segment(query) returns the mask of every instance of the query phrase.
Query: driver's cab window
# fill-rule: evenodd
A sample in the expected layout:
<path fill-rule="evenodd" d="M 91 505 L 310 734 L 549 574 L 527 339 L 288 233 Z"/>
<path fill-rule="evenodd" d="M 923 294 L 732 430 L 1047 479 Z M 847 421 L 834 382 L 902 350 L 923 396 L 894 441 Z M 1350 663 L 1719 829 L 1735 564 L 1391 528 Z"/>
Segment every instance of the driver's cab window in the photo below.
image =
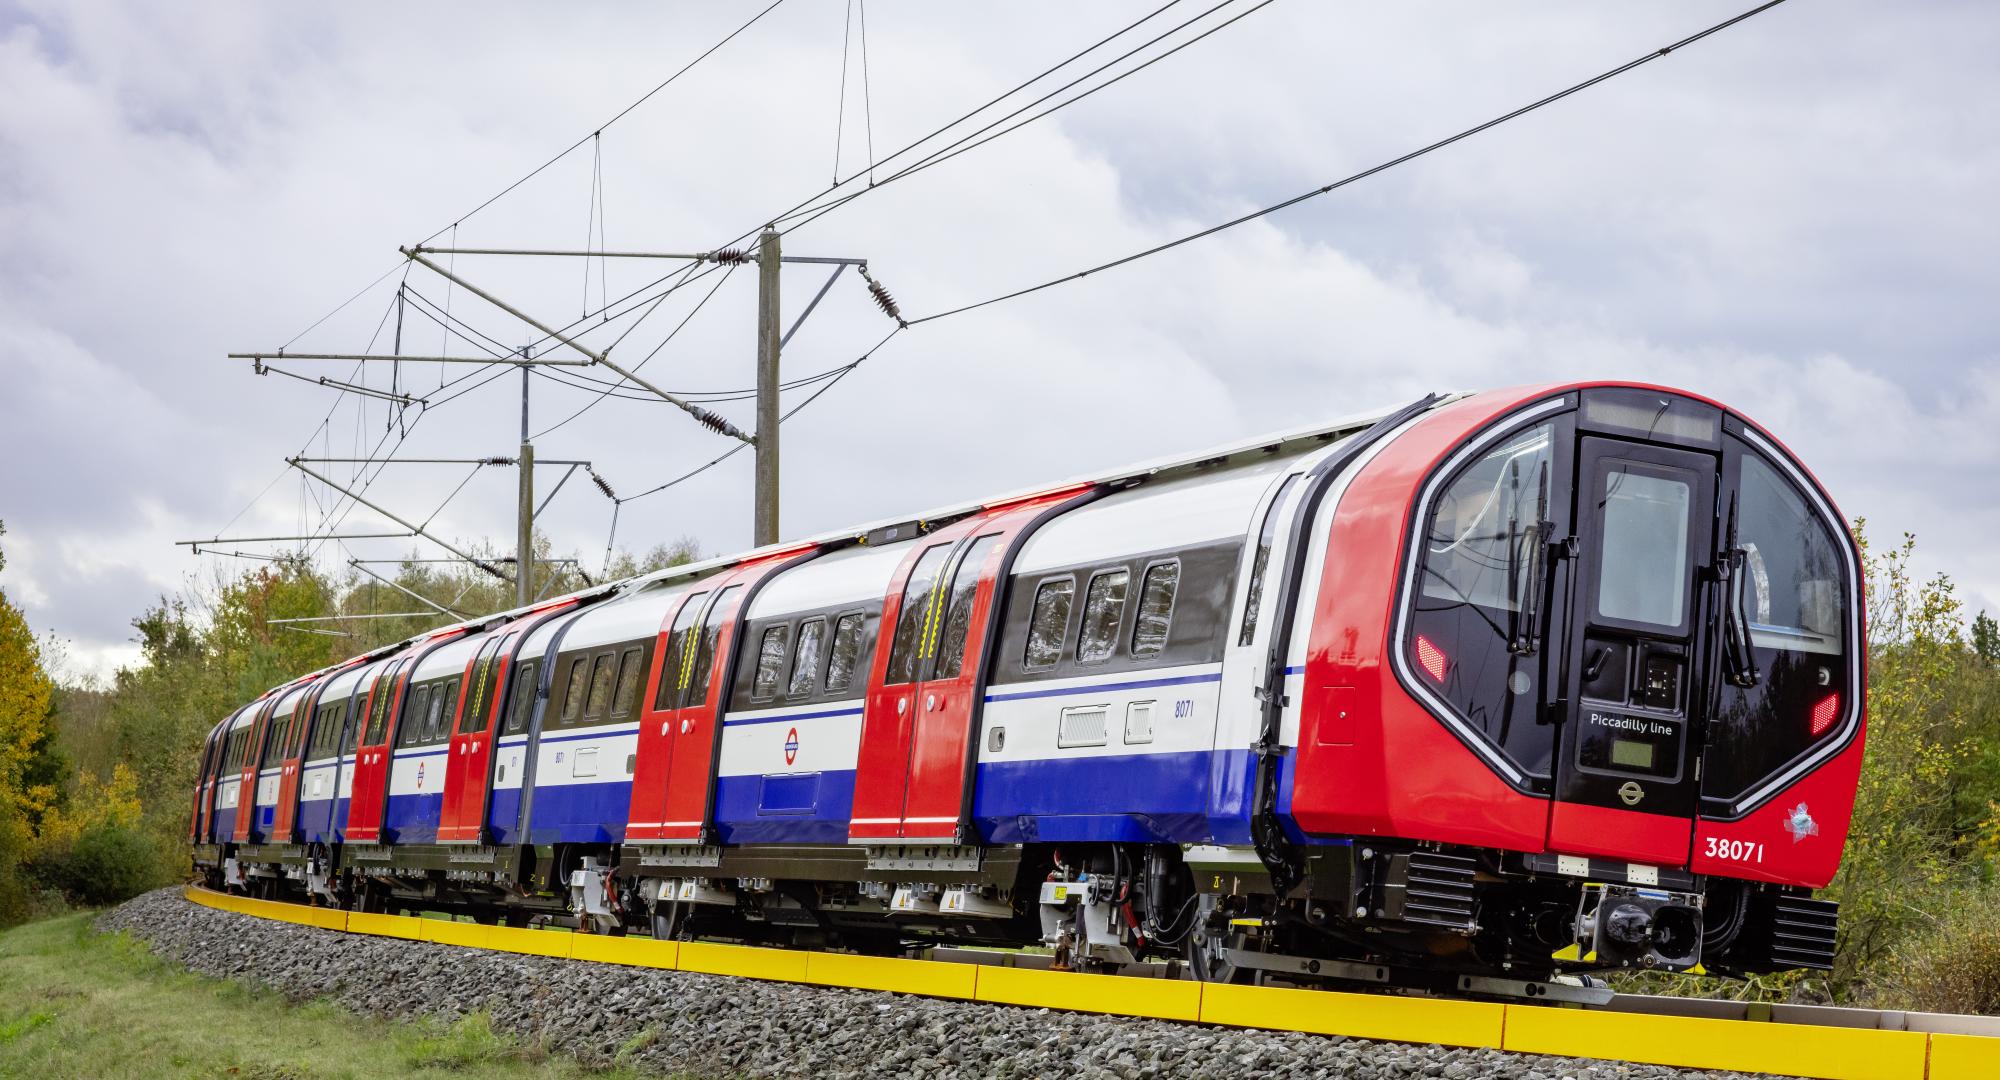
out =
<path fill-rule="evenodd" d="M 1443 705 L 1530 776 L 1548 776 L 1553 763 L 1553 730 L 1537 718 L 1548 619 L 1544 613 L 1548 539 L 1568 534 L 1571 424 L 1560 418 L 1507 433 L 1437 484 L 1418 533 L 1406 636 L 1402 643 L 1402 666 L 1413 689 Z"/>

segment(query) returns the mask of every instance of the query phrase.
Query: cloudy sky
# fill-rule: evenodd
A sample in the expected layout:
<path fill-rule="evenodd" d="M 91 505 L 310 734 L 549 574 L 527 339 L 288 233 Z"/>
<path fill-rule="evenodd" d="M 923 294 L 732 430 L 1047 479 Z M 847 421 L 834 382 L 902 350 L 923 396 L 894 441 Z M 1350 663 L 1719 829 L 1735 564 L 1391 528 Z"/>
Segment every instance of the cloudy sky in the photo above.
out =
<path fill-rule="evenodd" d="M 767 2 L 581 9 L 574 5 L 162 5 L 0 0 L 0 499 L 7 592 L 90 673 L 131 659 L 131 617 L 194 578 L 255 565 L 175 548 L 174 540 L 326 532 L 333 496 L 286 468 L 285 457 L 512 455 L 519 433 L 519 380 L 406 367 L 396 385 L 433 403 L 402 412 L 225 359 L 229 351 L 390 351 L 400 243 L 577 248 L 598 231 L 611 249 L 707 250 L 742 235 L 869 161 L 892 153 L 1163 4 L 942 5 L 896 0 L 867 5 L 867 84 L 845 0 L 790 0 L 632 112 L 604 122 L 749 18 Z M 1878 538 L 1916 532 L 1924 570 L 1950 572 L 1971 606 L 2000 609 L 2000 358 L 1994 316 L 2000 249 L 2000 10 L 1977 2 L 1891 5 L 1795 0 L 1709 40 L 1488 134 L 1256 223 L 1103 276 L 903 332 L 786 426 L 785 532 L 819 530 L 1447 390 L 1589 375 L 1660 380 L 1734 402 L 1788 441 Z M 949 308 L 1119 256 L 1330 181 L 1532 100 L 1735 13 L 1738 3 L 1335 3 L 1187 0 L 1038 86 L 1037 95 L 1197 16 L 1086 87 L 1244 11 L 1242 20 L 1061 112 L 864 196 L 786 236 L 786 254 L 865 257 L 912 317 Z M 643 373 L 671 390 L 736 390 L 752 380 L 754 269 L 679 289 L 613 352 L 629 366 L 655 350 Z M 664 404 L 613 399 L 535 440 L 541 457 L 588 458 L 621 496 L 670 480 L 730 446 Z M 459 542 L 511 536 L 512 470 L 457 468 L 409 463 L 381 471 L 368 497 Z M 649 283 L 666 264 L 461 257 L 456 270 L 548 320 L 566 323 Z M 621 546 L 689 535 L 713 553 L 748 544 L 749 454 L 623 508 Z M 891 327 L 848 273 L 787 349 L 788 377 L 850 363 Z M 471 351 L 419 310 L 426 300 L 510 349 L 538 336 L 417 267 L 402 329 L 404 352 Z M 601 559 L 611 504 L 581 479 L 564 487 L 542 521 L 560 549 Z M 530 427 L 539 433 L 592 400 L 591 391 L 536 377 Z M 408 540 L 316 544 L 326 565 L 409 553 Z M 823 269 L 786 270 L 787 320 L 820 285 Z M 600 126 L 602 133 L 483 210 L 482 201 Z M 364 507 L 338 520 L 341 533 L 395 530 Z M 298 361 L 292 371 L 348 379 L 349 366 Z M 927 149 L 1028 103 L 1025 94 Z M 634 323 L 630 317 L 590 331 L 600 346 Z M 747 402 L 717 406 L 748 428 Z"/>

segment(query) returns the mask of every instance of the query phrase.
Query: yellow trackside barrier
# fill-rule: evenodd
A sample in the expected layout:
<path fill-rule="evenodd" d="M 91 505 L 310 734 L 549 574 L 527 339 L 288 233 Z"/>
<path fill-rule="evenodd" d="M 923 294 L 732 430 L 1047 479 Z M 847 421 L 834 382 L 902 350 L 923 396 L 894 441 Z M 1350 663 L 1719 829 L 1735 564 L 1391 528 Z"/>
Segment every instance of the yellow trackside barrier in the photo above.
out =
<path fill-rule="evenodd" d="M 976 965 L 920 960 L 809 952 L 807 957 L 805 981 L 823 985 L 965 999 L 975 999 L 980 968 Z"/>
<path fill-rule="evenodd" d="M 669 969 L 678 968 L 680 943 L 640 937 L 581 934 L 571 934 L 571 958 L 621 965 Z"/>
<path fill-rule="evenodd" d="M 1928 1077 L 1932 1080 L 1989 1080 L 2000 1075 L 2000 1039 L 1986 1037 L 1939 1033 L 1931 1035 Z"/>
<path fill-rule="evenodd" d="M 1509 1005 L 1503 1048 L 1509 1051 L 1615 1059 L 1702 1069 L 1719 1069 L 1845 1080 L 1923 1080 L 1926 1075 L 1929 1040 L 1925 1033 L 1589 1011 L 1541 1006 Z"/>
<path fill-rule="evenodd" d="M 1127 977 L 548 931 L 324 909 L 254 900 L 188 887 L 186 898 L 207 907 L 356 933 L 624 965 L 984 1001 L 991 1003 L 1419 1043 L 1498 1048 L 1518 1052 L 1844 1080 L 1984 1080 L 2000 1076 L 2000 1038 L 1673 1016 Z"/>
<path fill-rule="evenodd" d="M 680 943 L 677 966 L 678 970 L 723 975 L 732 975 L 778 981 L 801 982 L 806 981 L 806 952 L 695 942 Z"/>
<path fill-rule="evenodd" d="M 1508 1006 L 1492 1003 L 1223 984 L 1203 984 L 1200 1019 L 1207 1023 L 1453 1046 L 1500 1048 L 1508 1017 Z"/>
<path fill-rule="evenodd" d="M 435 919 L 420 919 L 422 940 L 451 945 L 475 948 L 487 948 L 491 927 L 483 924 Z"/>
<path fill-rule="evenodd" d="M 991 966 L 981 966 L 977 975 L 976 1000 L 995 1003 L 1195 1022 L 1200 1020 L 1203 984 L 1197 982 L 1108 975 L 1081 977 L 1076 973 Z"/>
<path fill-rule="evenodd" d="M 534 955 L 568 958 L 572 956 L 571 939 L 578 936 L 566 931 L 545 931 L 491 925 L 488 929 L 487 940 L 484 947 L 488 949 Z"/>
<path fill-rule="evenodd" d="M 366 913 L 349 911 L 346 930 L 353 933 L 418 940 L 422 937 L 421 923 L 427 921 L 413 917 Z"/>

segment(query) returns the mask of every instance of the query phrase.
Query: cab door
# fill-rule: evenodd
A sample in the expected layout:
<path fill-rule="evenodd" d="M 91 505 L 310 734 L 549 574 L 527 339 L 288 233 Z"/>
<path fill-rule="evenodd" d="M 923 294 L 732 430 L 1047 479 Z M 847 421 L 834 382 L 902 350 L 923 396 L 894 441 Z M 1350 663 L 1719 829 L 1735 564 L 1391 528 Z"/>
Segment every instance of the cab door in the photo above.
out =
<path fill-rule="evenodd" d="M 375 677 L 368 690 L 364 723 L 358 724 L 357 744 L 347 818 L 342 838 L 349 842 L 376 842 L 380 840 L 386 804 L 386 789 L 395 724 L 394 719 L 400 707 L 405 674 L 414 666 L 416 657 L 405 657 L 390 664 Z"/>
<path fill-rule="evenodd" d="M 1578 443 L 1575 521 L 1578 539 L 1564 654 L 1564 694 L 1557 704 L 1562 723 L 1549 827 L 1549 847 L 1556 851 L 1678 866 L 1686 864 L 1698 801 L 1705 676 L 1712 590 L 1707 587 L 1716 548 L 1715 498 L 1719 461 L 1710 453 L 1585 434 Z"/>
<path fill-rule="evenodd" d="M 459 715 L 447 748 L 446 771 L 437 837 L 440 842 L 471 842 L 479 839 L 484 817 L 492 750 L 492 723 L 497 716 L 509 661 L 523 634 L 517 630 L 490 639 L 470 661 Z"/>

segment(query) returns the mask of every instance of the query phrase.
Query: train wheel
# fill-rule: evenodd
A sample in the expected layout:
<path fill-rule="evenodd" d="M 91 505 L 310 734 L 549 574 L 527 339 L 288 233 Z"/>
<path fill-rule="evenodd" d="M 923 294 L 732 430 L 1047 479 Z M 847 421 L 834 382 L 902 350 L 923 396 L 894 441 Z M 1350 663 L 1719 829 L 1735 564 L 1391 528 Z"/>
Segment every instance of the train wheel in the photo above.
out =
<path fill-rule="evenodd" d="M 1228 950 L 1244 946 L 1242 935 L 1230 931 L 1226 920 L 1217 920 L 1219 898 L 1211 894 L 1203 894 L 1199 901 L 1195 921 L 1183 942 L 1183 953 L 1186 964 L 1195 979 L 1205 982 L 1248 984 L 1255 980 L 1255 971 L 1241 967 L 1228 958 Z"/>

